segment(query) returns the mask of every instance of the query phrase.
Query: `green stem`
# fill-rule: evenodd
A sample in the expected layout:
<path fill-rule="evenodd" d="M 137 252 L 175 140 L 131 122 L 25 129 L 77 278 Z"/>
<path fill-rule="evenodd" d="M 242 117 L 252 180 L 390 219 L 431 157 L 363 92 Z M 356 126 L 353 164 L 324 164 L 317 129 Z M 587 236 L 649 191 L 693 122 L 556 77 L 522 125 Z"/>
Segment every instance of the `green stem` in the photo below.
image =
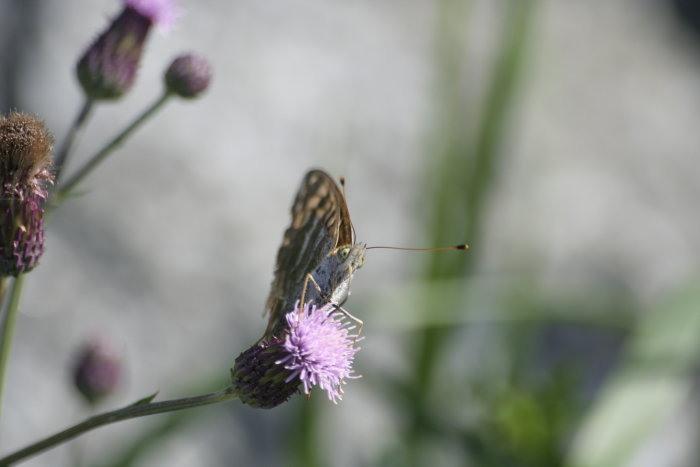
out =
<path fill-rule="evenodd" d="M 127 127 L 99 151 L 75 174 L 57 191 L 56 202 L 59 203 L 65 199 L 75 187 L 80 182 L 93 170 L 113 151 L 122 144 L 125 139 L 137 128 L 157 111 L 173 94 L 166 92 Z"/>
<path fill-rule="evenodd" d="M 8 455 L 0 459 L 0 466 L 6 466 L 37 454 L 45 450 L 56 446 L 98 427 L 123 420 L 203 406 L 232 400 L 238 397 L 232 387 L 228 387 L 219 391 L 203 395 L 153 403 L 146 403 L 127 406 L 123 408 L 93 416 L 84 421 Z"/>
<path fill-rule="evenodd" d="M 62 145 L 55 158 L 56 171 L 55 176 L 55 182 L 58 183 L 64 167 L 65 167 L 67 160 L 72 148 L 86 121 L 94 105 L 94 101 L 87 97 L 84 103 L 80 110 L 76 119 L 70 129 Z"/>
<path fill-rule="evenodd" d="M 438 18 L 439 71 L 443 80 L 441 102 L 445 109 L 443 126 L 439 134 L 444 151 L 438 162 L 440 185 L 434 190 L 435 206 L 435 219 L 432 223 L 432 243 L 438 245 L 458 239 L 472 243 L 473 251 L 465 255 L 432 255 L 427 268 L 426 279 L 432 281 L 465 277 L 473 268 L 478 257 L 479 231 L 486 207 L 487 196 L 493 188 L 502 154 L 500 143 L 505 139 L 508 121 L 516 97 L 534 11 L 537 0 L 530 0 L 507 3 L 505 27 L 495 64 L 489 80 L 490 84 L 483 112 L 477 125 L 474 140 L 469 139 L 463 127 L 468 118 L 468 103 L 462 99 L 464 78 L 461 71 L 464 55 L 460 41 L 465 25 L 458 20 L 463 3 L 457 0 L 443 0 Z M 412 397 L 413 418 L 406 436 L 412 465 L 423 465 L 426 461 L 421 443 L 427 439 L 435 419 L 432 389 L 435 379 L 435 373 L 444 354 L 449 348 L 454 328 L 433 326 L 425 328 L 415 336 L 414 377 Z M 438 305 L 445 310 L 461 310 L 457 288 L 437 297 L 426 295 L 425 308 Z"/>
<path fill-rule="evenodd" d="M 6 293 L 8 285 L 9 280 L 9 276 L 2 276 L 4 277 L 0 277 L 0 311 L 2 308 L 3 303 L 4 305 L 4 300 Z"/>
<path fill-rule="evenodd" d="M 294 436 L 290 437 L 290 445 L 287 451 L 291 454 L 289 465 L 297 467 L 317 467 L 324 464 L 321 460 L 320 456 L 323 451 L 318 447 L 318 424 L 319 412 L 317 398 L 298 405 L 300 412 L 294 419 Z"/>
<path fill-rule="evenodd" d="M 0 413 L 2 408 L 2 403 L 4 396 L 4 385 L 10 350 L 12 343 L 16 320 L 18 312 L 22 288 L 24 281 L 24 274 L 19 274 L 13 282 L 10 294 L 10 298 L 6 312 L 3 318 L 2 329 L 0 339 Z"/>

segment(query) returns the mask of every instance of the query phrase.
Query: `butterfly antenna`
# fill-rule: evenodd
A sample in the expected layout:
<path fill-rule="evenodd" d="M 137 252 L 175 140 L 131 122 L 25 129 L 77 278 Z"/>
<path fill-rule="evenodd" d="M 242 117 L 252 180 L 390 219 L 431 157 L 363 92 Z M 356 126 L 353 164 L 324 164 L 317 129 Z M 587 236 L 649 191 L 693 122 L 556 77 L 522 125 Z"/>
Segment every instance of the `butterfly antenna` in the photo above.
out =
<path fill-rule="evenodd" d="M 458 245 L 444 247 L 426 248 L 407 248 L 403 247 L 383 246 L 377 246 L 367 247 L 366 250 L 373 249 L 391 249 L 395 250 L 418 251 L 430 251 L 453 250 L 465 250 L 469 249 L 469 245 L 465 244 Z"/>
<path fill-rule="evenodd" d="M 339 178 L 339 182 L 341 186 L 342 190 L 342 194 L 345 199 L 346 197 L 346 181 L 344 176 L 340 176 Z M 356 237 L 356 232 L 351 220 L 350 221 L 351 226 L 353 241 Z"/>

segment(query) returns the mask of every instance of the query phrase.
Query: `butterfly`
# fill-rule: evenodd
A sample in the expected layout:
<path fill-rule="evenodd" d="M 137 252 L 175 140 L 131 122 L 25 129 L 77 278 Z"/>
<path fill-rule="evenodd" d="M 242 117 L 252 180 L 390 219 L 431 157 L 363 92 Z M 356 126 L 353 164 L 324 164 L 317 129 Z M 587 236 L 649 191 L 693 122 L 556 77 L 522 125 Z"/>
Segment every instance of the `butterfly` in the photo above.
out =
<path fill-rule="evenodd" d="M 284 328 L 285 315 L 291 311 L 298 300 L 311 301 L 318 305 L 333 303 L 339 309 L 347 299 L 354 272 L 364 264 L 366 244 L 355 243 L 354 232 L 344 194 L 330 175 L 321 170 L 311 170 L 304 177 L 291 209 L 292 221 L 285 234 L 277 255 L 276 266 L 270 293 L 265 306 L 268 322 L 263 339 L 280 336 Z M 347 314 L 362 325 L 361 321 L 343 310 Z"/>

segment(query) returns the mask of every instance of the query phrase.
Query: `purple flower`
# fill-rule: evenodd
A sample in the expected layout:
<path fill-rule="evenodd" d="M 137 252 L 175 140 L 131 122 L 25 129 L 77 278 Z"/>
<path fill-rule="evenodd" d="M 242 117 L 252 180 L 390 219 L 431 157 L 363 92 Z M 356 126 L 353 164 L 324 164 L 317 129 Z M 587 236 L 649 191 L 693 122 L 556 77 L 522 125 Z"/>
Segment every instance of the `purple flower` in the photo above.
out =
<path fill-rule="evenodd" d="M 336 403 L 341 399 L 342 387 L 346 379 L 356 378 L 352 373 L 352 365 L 355 354 L 359 349 L 355 345 L 358 338 L 342 313 L 335 311 L 334 305 L 328 304 L 318 308 L 307 303 L 300 312 L 298 305 L 286 317 L 287 326 L 282 337 L 275 337 L 257 344 L 244 352 L 237 358 L 232 373 L 232 380 L 234 389 L 245 404 L 261 408 L 271 408 L 286 401 L 303 386 L 304 393 L 308 394 L 313 386 L 317 385 L 328 393 L 329 399 Z"/>
<path fill-rule="evenodd" d="M 14 112 L 7 117 L 0 116 L 0 276 L 16 276 L 21 273 L 26 273 L 35 267 L 44 250 L 44 206 L 47 196 L 47 186 L 53 182 L 53 174 L 50 169 L 51 163 L 50 152 L 52 148 L 53 140 L 42 123 L 30 115 L 18 112 Z"/>
<path fill-rule="evenodd" d="M 172 27 L 179 15 L 179 11 L 175 5 L 175 0 L 124 0 L 125 5 L 132 8 L 148 19 L 162 30 L 166 30 Z"/>
<path fill-rule="evenodd" d="M 355 353 L 360 349 L 354 346 L 359 336 L 350 332 L 355 328 L 350 326 L 341 312 L 335 312 L 334 304 L 327 304 L 320 308 L 306 304 L 300 315 L 298 303 L 292 312 L 286 315 L 288 329 L 283 345 L 287 355 L 276 362 L 292 372 L 286 380 L 297 378 L 302 382 L 306 395 L 315 384 L 327 392 L 329 399 L 335 403 L 342 398 L 342 385 L 346 378 L 355 378 L 352 374 L 352 365 Z"/>
<path fill-rule="evenodd" d="M 95 100 L 117 99 L 127 92 L 133 85 L 141 58 L 144 45 L 152 25 L 158 25 L 164 28 L 171 26 L 177 14 L 172 0 L 125 0 L 122 12 L 114 19 L 106 30 L 93 42 L 80 59 L 77 65 L 77 73 L 80 84 L 88 97 Z"/>

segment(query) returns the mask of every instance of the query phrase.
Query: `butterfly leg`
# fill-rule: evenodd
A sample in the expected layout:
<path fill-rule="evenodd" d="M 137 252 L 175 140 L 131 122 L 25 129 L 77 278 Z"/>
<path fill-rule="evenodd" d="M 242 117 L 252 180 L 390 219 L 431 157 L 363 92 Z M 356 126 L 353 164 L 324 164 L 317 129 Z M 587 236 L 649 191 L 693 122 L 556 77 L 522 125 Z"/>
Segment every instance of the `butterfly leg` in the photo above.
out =
<path fill-rule="evenodd" d="M 362 331 L 364 326 L 364 322 L 360 319 L 356 317 L 348 311 L 341 306 L 337 304 L 333 303 L 334 309 L 329 313 L 332 313 L 336 311 L 340 311 L 342 313 L 348 318 L 354 321 L 359 325 L 358 336 L 360 335 Z M 308 273 L 302 289 L 301 302 L 303 304 L 309 281 L 313 284 L 321 296 L 322 290 L 321 288 L 314 278 L 312 274 Z"/>
<path fill-rule="evenodd" d="M 334 309 L 331 313 L 336 311 L 340 311 L 342 313 L 348 318 L 355 322 L 359 325 L 359 329 L 357 334 L 358 338 L 359 336 L 362 332 L 364 326 L 364 322 L 360 319 L 351 314 L 351 313 L 342 307 L 342 306 L 334 304 Z"/>
<path fill-rule="evenodd" d="M 311 273 L 308 273 L 305 279 L 304 284 L 302 288 L 302 293 L 300 297 L 300 308 L 303 308 L 307 290 L 309 281 L 313 284 L 321 297 L 322 299 L 322 289 L 316 281 Z"/>
<path fill-rule="evenodd" d="M 306 277 L 303 284 L 302 291 L 299 301 L 299 310 L 303 310 L 305 302 L 308 285 L 309 281 L 314 285 L 320 296 L 322 295 L 322 290 L 316 281 L 311 273 L 307 273 Z M 300 323 L 301 319 L 301 315 L 300 313 L 298 320 Z"/>

